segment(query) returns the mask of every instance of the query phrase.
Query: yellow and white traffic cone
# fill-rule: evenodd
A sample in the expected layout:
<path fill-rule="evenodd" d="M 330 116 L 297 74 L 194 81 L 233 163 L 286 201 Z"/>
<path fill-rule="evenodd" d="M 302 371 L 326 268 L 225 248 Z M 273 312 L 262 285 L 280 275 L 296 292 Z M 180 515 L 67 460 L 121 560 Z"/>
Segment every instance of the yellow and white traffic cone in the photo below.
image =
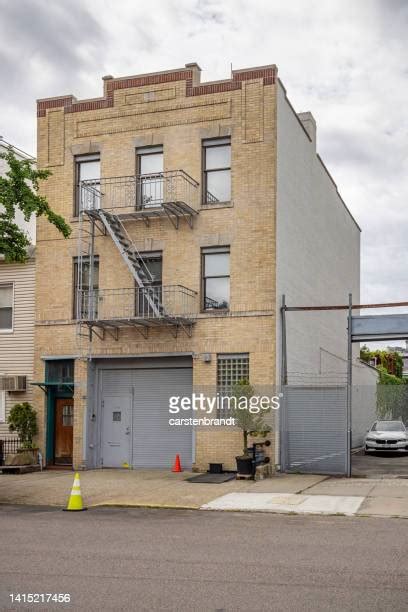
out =
<path fill-rule="evenodd" d="M 64 511 L 83 511 L 88 509 L 83 507 L 83 503 L 80 486 L 80 480 L 79 473 L 75 473 L 74 481 L 69 499 L 67 507 Z"/>

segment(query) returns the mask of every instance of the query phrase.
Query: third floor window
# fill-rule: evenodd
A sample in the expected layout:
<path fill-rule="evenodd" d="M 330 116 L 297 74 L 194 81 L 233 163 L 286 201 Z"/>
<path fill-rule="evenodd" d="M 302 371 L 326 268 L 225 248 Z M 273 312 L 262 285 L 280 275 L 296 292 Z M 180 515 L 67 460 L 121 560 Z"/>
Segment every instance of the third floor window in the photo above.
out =
<path fill-rule="evenodd" d="M 210 204 L 220 202 L 228 202 L 231 198 L 231 147 L 230 138 L 223 138 L 221 139 L 211 139 L 203 141 L 203 175 L 203 203 Z"/>
<path fill-rule="evenodd" d="M 163 146 L 151 146 L 137 149 L 137 163 L 138 185 L 137 203 L 138 207 L 145 208 L 160 206 L 163 202 L 163 171 L 164 167 L 163 162 Z"/>
<path fill-rule="evenodd" d="M 99 208 L 100 204 L 99 200 L 100 180 L 100 158 L 99 154 L 92 154 L 88 155 L 83 155 L 75 157 L 75 216 L 77 216 L 82 208 Z M 81 188 L 81 181 L 88 181 L 85 188 Z"/>

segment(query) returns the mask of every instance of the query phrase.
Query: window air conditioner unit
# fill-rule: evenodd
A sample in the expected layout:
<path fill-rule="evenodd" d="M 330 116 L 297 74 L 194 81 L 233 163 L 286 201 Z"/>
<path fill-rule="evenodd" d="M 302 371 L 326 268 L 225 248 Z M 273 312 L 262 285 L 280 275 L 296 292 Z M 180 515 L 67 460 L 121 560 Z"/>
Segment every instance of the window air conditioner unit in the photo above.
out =
<path fill-rule="evenodd" d="M 27 376 L 2 376 L 0 379 L 0 390 L 5 391 L 13 392 L 26 391 L 27 387 Z"/>

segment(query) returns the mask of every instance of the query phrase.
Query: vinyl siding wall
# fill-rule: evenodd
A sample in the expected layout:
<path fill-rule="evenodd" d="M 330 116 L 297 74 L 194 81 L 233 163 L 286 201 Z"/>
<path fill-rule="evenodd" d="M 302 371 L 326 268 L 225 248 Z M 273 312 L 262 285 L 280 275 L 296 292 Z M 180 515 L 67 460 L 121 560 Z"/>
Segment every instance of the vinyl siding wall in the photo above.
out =
<path fill-rule="evenodd" d="M 33 379 L 34 335 L 34 318 L 35 294 L 34 290 L 35 276 L 35 264 L 34 259 L 30 259 L 26 264 L 6 264 L 0 260 L 0 284 L 14 283 L 14 291 L 13 332 L 0 333 L 0 375 L 27 375 L 29 384 Z M 32 401 L 32 389 L 28 383 L 27 392 L 13 393 L 5 392 L 6 412 L 6 418 L 11 407 L 16 403 L 24 401 Z M 7 424 L 0 420 L 0 438 L 10 437 Z"/>

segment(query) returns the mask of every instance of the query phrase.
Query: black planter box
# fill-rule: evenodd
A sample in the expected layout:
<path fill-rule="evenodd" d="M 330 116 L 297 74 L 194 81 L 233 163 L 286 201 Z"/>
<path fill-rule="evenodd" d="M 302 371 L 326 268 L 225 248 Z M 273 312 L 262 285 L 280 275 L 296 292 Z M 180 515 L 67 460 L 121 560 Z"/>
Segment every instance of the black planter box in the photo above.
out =
<path fill-rule="evenodd" d="M 237 470 L 238 474 L 245 475 L 253 475 L 254 469 L 254 464 L 253 459 L 249 456 L 237 456 L 236 458 Z"/>

